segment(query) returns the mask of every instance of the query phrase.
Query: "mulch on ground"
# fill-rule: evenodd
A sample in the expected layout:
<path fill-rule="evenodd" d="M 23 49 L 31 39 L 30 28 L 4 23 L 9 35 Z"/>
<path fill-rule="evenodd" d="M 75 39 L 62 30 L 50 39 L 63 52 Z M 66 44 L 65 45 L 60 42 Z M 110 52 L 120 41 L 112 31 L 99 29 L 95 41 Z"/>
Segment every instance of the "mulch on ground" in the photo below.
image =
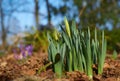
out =
<path fill-rule="evenodd" d="M 41 70 L 41 72 L 39 74 L 37 73 L 40 68 L 44 66 L 48 63 L 47 54 L 48 53 L 44 53 L 38 52 L 39 53 L 35 53 L 29 58 L 24 62 L 22 63 L 17 63 L 19 62 L 15 60 L 17 59 L 15 59 L 13 54 L 8 54 L 2 57 L 0 57 L 0 81 L 89 81 L 88 77 L 84 74 L 86 73 L 82 73 L 78 71 L 72 72 L 65 72 L 63 75 L 62 79 L 57 79 L 56 76 L 52 70 L 51 67 L 46 68 L 46 70 Z M 93 81 L 120 81 L 120 55 L 117 56 L 119 57 L 115 60 L 114 60 L 109 56 L 111 55 L 107 56 L 105 61 L 103 74 L 101 76 L 97 75 L 96 76 L 95 70 L 94 70 L 94 74 Z M 94 66 L 93 68 L 94 69 Z"/>

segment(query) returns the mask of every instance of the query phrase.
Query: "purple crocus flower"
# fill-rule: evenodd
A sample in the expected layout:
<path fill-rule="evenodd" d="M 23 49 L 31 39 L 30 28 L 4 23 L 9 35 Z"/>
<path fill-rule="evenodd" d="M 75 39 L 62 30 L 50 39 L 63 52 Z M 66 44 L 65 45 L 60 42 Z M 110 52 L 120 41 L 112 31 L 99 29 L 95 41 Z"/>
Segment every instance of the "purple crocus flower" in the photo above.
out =
<path fill-rule="evenodd" d="M 20 47 L 20 55 L 21 53 L 24 58 L 28 55 L 25 54 L 25 46 L 22 44 L 21 43 L 19 49 Z"/>
<path fill-rule="evenodd" d="M 25 50 L 29 56 L 31 56 L 33 51 L 33 49 L 32 45 L 29 45 L 25 47 Z"/>
<path fill-rule="evenodd" d="M 21 43 L 19 49 L 20 47 L 20 51 L 24 50 L 25 46 L 22 44 Z"/>
<path fill-rule="evenodd" d="M 25 50 L 24 49 L 20 51 L 22 52 L 20 52 L 23 57 L 26 58 L 27 56 Z"/>

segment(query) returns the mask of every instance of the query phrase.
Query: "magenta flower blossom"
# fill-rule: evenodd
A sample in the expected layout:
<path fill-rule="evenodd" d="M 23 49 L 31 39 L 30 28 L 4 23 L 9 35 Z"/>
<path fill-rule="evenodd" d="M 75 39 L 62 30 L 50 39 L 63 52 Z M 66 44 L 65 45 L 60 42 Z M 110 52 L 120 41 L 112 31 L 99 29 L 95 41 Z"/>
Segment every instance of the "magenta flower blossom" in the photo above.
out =
<path fill-rule="evenodd" d="M 23 59 L 23 56 L 16 51 L 16 49 L 13 50 L 14 54 L 14 58 L 19 60 Z"/>
<path fill-rule="evenodd" d="M 14 55 L 15 59 L 22 60 L 23 58 L 24 57 L 20 54 L 16 54 Z"/>

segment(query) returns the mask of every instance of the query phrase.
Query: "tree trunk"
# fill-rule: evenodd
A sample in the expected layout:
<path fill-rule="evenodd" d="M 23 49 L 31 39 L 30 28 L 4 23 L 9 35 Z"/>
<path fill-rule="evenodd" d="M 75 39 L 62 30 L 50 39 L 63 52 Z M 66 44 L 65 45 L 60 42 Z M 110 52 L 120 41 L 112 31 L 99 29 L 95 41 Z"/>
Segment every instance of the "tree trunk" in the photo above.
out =
<path fill-rule="evenodd" d="M 50 1 L 46 0 L 46 4 L 48 16 L 48 25 L 51 25 L 51 20 L 50 7 L 49 2 Z"/>
<path fill-rule="evenodd" d="M 2 0 L 0 2 L 0 21 L 2 32 L 2 37 L 1 35 L 2 43 L 2 44 L 3 49 L 6 45 L 6 38 L 7 36 L 4 23 L 4 17 L 5 17 L 3 12 L 2 5 Z"/>
<path fill-rule="evenodd" d="M 39 28 L 39 0 L 34 0 L 35 6 L 35 21 L 37 29 Z"/>

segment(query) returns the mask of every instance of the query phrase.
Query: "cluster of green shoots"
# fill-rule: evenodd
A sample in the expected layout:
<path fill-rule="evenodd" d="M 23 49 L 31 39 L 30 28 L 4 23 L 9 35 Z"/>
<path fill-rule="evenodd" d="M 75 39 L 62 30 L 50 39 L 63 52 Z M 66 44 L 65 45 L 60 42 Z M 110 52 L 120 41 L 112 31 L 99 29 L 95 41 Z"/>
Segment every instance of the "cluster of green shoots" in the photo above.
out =
<path fill-rule="evenodd" d="M 61 77 L 63 72 L 68 71 L 68 72 L 75 71 L 85 72 L 91 80 L 93 76 L 93 67 L 91 67 L 95 64 L 96 66 L 97 64 L 98 74 L 102 74 L 103 70 L 103 67 L 106 54 L 106 45 L 107 45 L 106 41 L 104 37 L 104 31 L 101 32 L 101 36 L 99 38 L 101 37 L 100 41 L 99 39 L 98 41 L 98 34 L 96 28 L 95 31 L 93 39 L 90 34 L 90 30 L 89 27 L 87 31 L 85 31 L 79 30 L 76 26 L 75 22 L 73 20 L 72 25 L 71 27 L 70 27 L 68 22 L 66 18 L 64 19 L 65 27 L 64 29 L 61 25 L 61 30 L 63 31 L 57 32 L 59 31 L 55 30 L 56 32 L 54 37 L 53 37 L 48 34 L 49 47 L 48 48 L 48 58 L 52 63 L 53 70 L 56 74 L 57 76 Z"/>

